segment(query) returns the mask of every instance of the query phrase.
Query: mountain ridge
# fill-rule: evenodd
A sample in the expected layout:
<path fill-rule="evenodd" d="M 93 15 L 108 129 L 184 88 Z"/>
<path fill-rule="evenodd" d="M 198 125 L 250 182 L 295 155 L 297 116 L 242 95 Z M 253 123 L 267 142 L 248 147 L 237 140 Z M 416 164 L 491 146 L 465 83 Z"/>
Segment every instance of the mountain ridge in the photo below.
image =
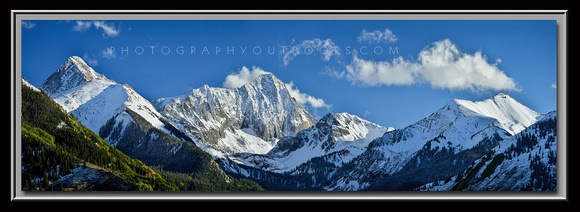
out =
<path fill-rule="evenodd" d="M 164 172 L 177 172 L 190 175 L 189 179 L 196 181 L 189 187 L 180 187 L 180 189 L 193 190 L 206 189 L 211 190 L 227 188 L 238 183 L 225 173 L 213 159 L 210 155 L 200 149 L 187 137 L 159 113 L 150 102 L 137 93 L 132 87 L 127 84 L 117 83 L 96 72 L 91 68 L 79 57 L 72 56 L 43 83 L 43 87 L 57 91 L 50 94 L 52 98 L 68 112 L 73 115 L 82 123 L 86 123 L 89 129 L 100 134 L 106 142 L 131 157 L 139 159 L 148 165 L 165 167 Z M 212 176 L 213 180 L 207 177 Z M 59 85 L 63 87 L 55 87 Z"/>
<path fill-rule="evenodd" d="M 106 142 L 89 129 L 84 126 L 73 116 L 68 113 L 45 93 L 31 85 L 22 79 L 22 148 L 22 191 L 45 190 L 97 190 L 101 191 L 118 190 L 133 190 L 137 191 L 150 190 L 177 190 L 176 186 L 168 182 L 140 161 L 129 157 Z M 102 179 L 95 178 L 102 175 Z"/>
<path fill-rule="evenodd" d="M 279 173 L 288 172 L 311 159 L 314 158 L 341 152 L 341 156 L 337 158 L 334 163 L 338 166 L 343 163 L 363 152 L 370 141 L 388 131 L 394 129 L 389 129 L 363 119 L 357 116 L 345 112 L 341 113 L 330 113 L 321 118 L 317 124 L 292 135 L 285 136 L 280 139 L 275 147 L 265 154 L 233 154 L 228 158 L 242 164 L 250 166 L 259 167 L 265 170 Z"/>
<path fill-rule="evenodd" d="M 497 119 L 502 128 L 509 132 L 513 135 L 519 132 L 535 122 L 536 119 L 540 114 L 528 108 L 502 91 L 491 98 L 480 101 L 471 102 L 473 101 L 455 99 L 454 101 L 466 109 L 481 115 Z M 516 124 L 516 122 L 520 123 L 522 124 Z"/>
<path fill-rule="evenodd" d="M 556 122 L 557 116 L 555 110 L 543 116 L 535 123 L 519 133 L 503 141 L 483 156 L 475 161 L 472 165 L 458 174 L 447 179 L 427 183 L 416 188 L 416 190 L 447 191 L 454 190 L 477 191 L 487 190 L 500 191 L 554 191 L 558 188 L 556 183 L 557 175 L 556 168 L 557 157 L 556 153 L 557 149 L 557 126 Z"/>
<path fill-rule="evenodd" d="M 346 172 L 342 176 L 336 175 L 335 181 L 325 189 L 332 190 L 359 190 L 375 184 L 374 189 L 385 189 L 389 190 L 408 189 L 405 183 L 417 183 L 411 180 L 423 182 L 435 177 L 444 177 L 436 172 L 429 176 L 424 176 L 425 170 L 421 173 L 417 168 L 430 169 L 424 165 L 430 162 L 432 167 L 438 167 L 442 170 L 449 170 L 449 174 L 461 170 L 478 157 L 473 156 L 483 154 L 502 140 L 512 136 L 512 131 L 522 125 L 526 127 L 530 120 L 535 121 L 539 114 L 524 106 L 504 93 L 500 93 L 489 99 L 476 102 L 465 100 L 453 100 L 435 112 L 409 126 L 385 134 L 369 143 L 366 151 L 350 162 L 351 170 L 340 170 L 339 173 Z M 526 111 L 522 115 L 514 117 L 507 116 L 500 111 L 507 108 Z M 399 181 L 403 175 L 408 175 L 408 181 Z M 459 160 L 464 162 L 457 164 Z"/>
<path fill-rule="evenodd" d="M 213 158 L 227 173 L 268 183 L 286 182 L 288 186 L 301 189 L 315 188 L 322 190 L 403 190 L 412 189 L 412 185 L 431 182 L 457 174 L 503 141 L 523 131 L 544 117 L 503 92 L 481 101 L 454 99 L 424 118 L 401 129 L 387 128 L 348 113 L 329 113 L 317 120 L 291 95 L 286 85 L 272 74 L 263 74 L 251 81 L 236 88 L 223 88 L 204 85 L 178 96 L 148 100 L 139 95 L 130 85 L 117 83 L 96 72 L 78 57 L 72 56 L 40 86 L 50 91 L 51 97 L 67 111 L 86 123 L 87 127 L 103 136 L 109 143 L 150 164 L 168 165 L 169 171 L 204 170 L 190 167 L 179 161 L 184 161 L 193 166 L 195 160 Z M 209 155 L 199 156 L 198 151 L 204 150 Z"/>
<path fill-rule="evenodd" d="M 99 78 L 108 81 L 113 81 L 108 79 L 103 75 L 96 72 L 89 66 L 85 63 L 83 59 L 77 56 L 72 56 L 67 59 L 67 61 L 63 64 L 38 87 L 49 94 L 55 93 L 70 89 L 78 85 Z"/>
<path fill-rule="evenodd" d="M 290 94 L 284 83 L 271 74 L 263 74 L 251 82 L 237 88 L 215 88 L 205 85 L 186 94 L 176 97 L 158 99 L 152 104 L 177 127 L 185 132 L 190 136 L 200 138 L 201 146 L 207 146 L 208 151 L 215 152 L 214 156 L 223 157 L 219 152 L 228 154 L 241 152 L 264 153 L 268 151 L 279 137 L 297 132 L 313 125 L 316 121 L 305 108 L 294 99 Z M 253 136 L 259 138 L 248 142 L 242 143 L 243 137 Z M 209 149 L 209 148 L 217 150 L 217 152 Z"/>

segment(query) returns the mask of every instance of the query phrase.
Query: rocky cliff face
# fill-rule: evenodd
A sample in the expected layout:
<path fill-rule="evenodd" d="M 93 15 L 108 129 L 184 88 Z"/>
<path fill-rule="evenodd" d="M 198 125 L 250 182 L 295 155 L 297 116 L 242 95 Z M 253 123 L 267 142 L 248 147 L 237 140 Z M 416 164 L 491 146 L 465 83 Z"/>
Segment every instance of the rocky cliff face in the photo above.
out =
<path fill-rule="evenodd" d="M 204 144 L 225 153 L 247 152 L 256 153 L 265 153 L 274 146 L 271 142 L 285 135 L 291 134 L 307 128 L 315 124 L 316 120 L 309 114 L 307 110 L 292 97 L 283 83 L 271 74 L 265 74 L 260 76 L 252 82 L 234 89 L 220 88 L 213 88 L 206 85 L 180 97 L 160 99 L 154 102 L 155 107 L 176 126 L 193 137 L 199 137 Z M 250 136 L 256 137 L 260 139 L 242 139 Z"/>

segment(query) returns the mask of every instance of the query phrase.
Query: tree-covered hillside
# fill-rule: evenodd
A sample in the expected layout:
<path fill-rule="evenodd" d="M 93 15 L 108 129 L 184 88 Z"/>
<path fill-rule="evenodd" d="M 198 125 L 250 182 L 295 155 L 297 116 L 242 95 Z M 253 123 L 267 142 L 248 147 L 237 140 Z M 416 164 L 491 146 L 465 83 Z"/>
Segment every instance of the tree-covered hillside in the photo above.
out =
<path fill-rule="evenodd" d="M 44 93 L 40 91 L 35 91 L 27 86 L 22 86 L 22 141 L 21 145 L 22 151 L 22 190 L 30 191 L 37 190 L 157 190 L 164 191 L 179 190 L 176 186 L 168 182 L 140 161 L 130 158 L 106 142 L 79 122 L 74 116 L 68 114 L 56 103 Z M 81 176 L 85 169 L 93 169 L 106 178 L 94 182 L 82 180 L 78 182 L 60 180 L 64 176 L 73 174 L 77 179 L 84 179 L 92 176 Z"/>
<path fill-rule="evenodd" d="M 23 191 L 67 190 L 150 191 L 205 190 L 263 190 L 260 186 L 250 181 L 236 180 L 228 176 L 228 181 L 214 180 L 216 172 L 212 171 L 212 167 L 206 167 L 204 171 L 184 177 L 176 177 L 176 174 L 158 169 L 160 173 L 156 172 L 139 160 L 131 158 L 106 142 L 96 134 L 81 124 L 74 116 L 67 113 L 45 93 L 23 85 L 22 90 L 22 123 L 21 128 L 22 174 L 21 183 Z M 171 181 L 165 180 L 165 176 L 170 177 Z"/>

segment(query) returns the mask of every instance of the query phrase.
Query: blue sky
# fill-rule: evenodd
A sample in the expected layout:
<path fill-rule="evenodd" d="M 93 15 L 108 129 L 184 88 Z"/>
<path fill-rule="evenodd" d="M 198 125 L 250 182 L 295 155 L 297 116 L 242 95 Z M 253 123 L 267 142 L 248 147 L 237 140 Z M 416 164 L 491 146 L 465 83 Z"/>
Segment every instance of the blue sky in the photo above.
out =
<path fill-rule="evenodd" d="M 503 91 L 537 112 L 546 113 L 556 109 L 556 21 L 391 21 L 317 20 L 222 21 L 214 20 L 203 21 L 85 20 L 24 20 L 22 27 L 22 76 L 37 87 L 70 56 L 76 55 L 81 57 L 98 72 L 118 82 L 127 83 L 147 99 L 154 100 L 163 97 L 177 96 L 206 84 L 215 87 L 231 87 L 252 79 L 256 74 L 270 72 L 290 87 L 292 94 L 302 102 L 315 117 L 319 118 L 330 112 L 349 112 L 387 127 L 401 128 L 413 123 L 435 111 L 453 99 L 483 100 Z"/>

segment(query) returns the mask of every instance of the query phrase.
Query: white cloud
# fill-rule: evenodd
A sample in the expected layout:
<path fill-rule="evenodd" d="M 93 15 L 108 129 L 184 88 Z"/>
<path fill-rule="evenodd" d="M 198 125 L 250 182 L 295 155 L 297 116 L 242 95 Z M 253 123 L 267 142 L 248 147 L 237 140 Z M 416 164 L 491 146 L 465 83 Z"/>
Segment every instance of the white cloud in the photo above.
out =
<path fill-rule="evenodd" d="M 103 34 L 103 38 L 114 37 L 118 36 L 120 32 L 119 29 L 116 29 L 114 23 L 107 24 L 103 21 L 93 21 L 94 25 L 97 29 L 103 29 L 104 33 Z"/>
<path fill-rule="evenodd" d="M 245 66 L 243 66 L 239 71 L 238 73 L 233 73 L 227 76 L 223 84 L 223 87 L 228 88 L 235 88 L 240 87 L 255 80 L 257 77 L 263 74 L 272 74 L 272 73 L 265 71 L 258 67 L 252 67 L 252 70 L 250 70 Z"/>
<path fill-rule="evenodd" d="M 322 99 L 314 97 L 304 93 L 301 93 L 299 89 L 294 87 L 294 84 L 292 80 L 289 84 L 285 82 L 285 85 L 289 92 L 292 97 L 301 104 L 304 105 L 308 104 L 314 108 L 321 108 L 323 107 L 329 109 L 330 105 L 326 104 Z"/>
<path fill-rule="evenodd" d="M 329 61 L 331 57 L 336 55 L 340 55 L 339 51 L 339 47 L 330 39 L 322 40 L 318 38 L 315 38 L 311 40 L 304 40 L 297 45 L 285 46 L 284 50 L 283 61 L 285 67 L 296 57 L 300 55 L 316 55 L 320 54 L 324 61 Z"/>
<path fill-rule="evenodd" d="M 73 30 L 79 32 L 83 32 L 89 29 L 93 26 L 97 29 L 102 29 L 103 31 L 103 38 L 115 37 L 119 35 L 120 31 L 117 27 L 116 29 L 114 23 L 106 23 L 103 21 L 75 21 L 76 25 L 74 27 L 73 25 Z"/>
<path fill-rule="evenodd" d="M 473 91 L 490 90 L 517 90 L 515 81 L 511 78 L 506 76 L 504 72 L 497 67 L 499 60 L 494 64 L 489 64 L 485 55 L 478 51 L 474 54 L 468 54 L 460 52 L 456 46 L 449 39 L 436 42 L 430 47 L 423 49 L 419 54 L 419 59 L 422 68 L 421 73 L 423 80 L 427 81 L 435 88 L 446 88 L 452 90 L 462 90 L 469 89 Z"/>
<path fill-rule="evenodd" d="M 100 52 L 100 56 L 108 59 L 116 58 L 116 55 L 115 48 L 112 46 L 104 50 L 101 50 Z"/>
<path fill-rule="evenodd" d="M 92 58 L 87 54 L 89 53 L 84 53 L 83 58 L 83 60 L 87 62 L 89 64 L 87 65 L 94 66 L 98 65 L 98 61 L 96 59 Z"/>
<path fill-rule="evenodd" d="M 22 23 L 22 27 L 26 28 L 27 29 L 31 29 L 37 24 L 33 23 L 35 22 L 25 21 L 20 22 Z"/>
<path fill-rule="evenodd" d="M 367 42 L 370 44 L 391 43 L 395 42 L 398 40 L 397 36 L 393 34 L 393 32 L 386 28 L 384 32 L 383 32 L 376 30 L 372 32 L 367 32 L 364 28 L 360 36 L 359 34 L 358 41 L 361 42 Z"/>
<path fill-rule="evenodd" d="M 92 22 L 90 21 L 76 21 L 76 25 L 74 27 L 73 25 L 73 30 L 80 32 L 83 32 L 87 30 L 92 26 Z"/>
<path fill-rule="evenodd" d="M 265 71 L 258 67 L 252 67 L 251 70 L 244 65 L 237 73 L 233 73 L 227 76 L 225 80 L 222 85 L 223 87 L 232 89 L 233 88 L 237 88 L 242 86 L 253 81 L 258 77 L 263 74 L 273 74 L 270 72 Z M 292 81 L 289 83 L 285 83 L 285 86 L 291 96 L 297 100 L 300 104 L 305 105 L 307 104 L 314 108 L 322 108 L 320 107 L 330 108 L 330 105 L 326 104 L 322 99 L 314 97 L 304 93 L 301 93 L 299 89 L 295 87 Z"/>
<path fill-rule="evenodd" d="M 410 85 L 417 82 L 417 75 L 420 67 L 417 64 L 406 61 L 401 57 L 396 58 L 391 61 L 380 61 L 378 62 L 361 59 L 355 54 L 352 63 L 346 66 L 346 71 L 336 76 L 343 76 L 354 84 L 360 84 L 373 86 L 386 85 Z"/>
<path fill-rule="evenodd" d="M 551 88 L 557 89 L 557 85 L 558 84 L 555 83 L 551 84 Z"/>
<path fill-rule="evenodd" d="M 417 61 L 412 61 L 406 60 L 401 57 L 394 58 L 392 61 L 380 61 L 378 62 L 359 59 L 355 53 L 352 63 L 346 66 L 346 70 L 340 73 L 335 73 L 330 75 L 340 78 L 345 78 L 355 84 L 359 84 L 372 86 L 393 85 L 410 85 L 418 83 L 429 83 L 433 88 L 455 90 L 469 90 L 473 91 L 496 90 L 520 90 L 513 79 L 505 75 L 505 73 L 497 67 L 497 64 L 502 61 L 498 59 L 495 64 L 488 64 L 486 56 L 479 51 L 473 54 L 468 54 L 461 52 L 449 39 L 435 42 L 431 45 L 424 48 L 418 55 Z"/>
<path fill-rule="evenodd" d="M 366 110 L 365 109 L 363 116 L 363 118 L 366 118 L 372 114 L 370 111 Z"/>

